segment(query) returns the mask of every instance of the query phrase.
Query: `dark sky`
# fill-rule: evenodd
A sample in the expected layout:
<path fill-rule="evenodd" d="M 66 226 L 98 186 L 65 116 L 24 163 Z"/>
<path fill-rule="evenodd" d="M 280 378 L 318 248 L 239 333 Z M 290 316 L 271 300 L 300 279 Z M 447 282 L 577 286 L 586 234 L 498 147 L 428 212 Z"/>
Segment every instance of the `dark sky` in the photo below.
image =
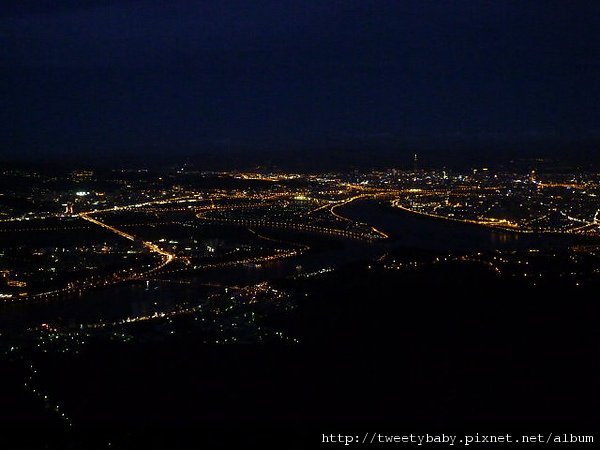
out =
<path fill-rule="evenodd" d="M 455 1 L 284 0 L 266 1 L 49 1 L 15 2 L 0 9 L 0 149 L 5 158 L 94 157 L 122 152 L 166 152 L 173 156 L 217 151 L 276 152 L 320 148 L 363 148 L 374 153 L 413 146 L 480 145 L 482 149 L 517 143 L 600 139 L 600 1 Z"/>

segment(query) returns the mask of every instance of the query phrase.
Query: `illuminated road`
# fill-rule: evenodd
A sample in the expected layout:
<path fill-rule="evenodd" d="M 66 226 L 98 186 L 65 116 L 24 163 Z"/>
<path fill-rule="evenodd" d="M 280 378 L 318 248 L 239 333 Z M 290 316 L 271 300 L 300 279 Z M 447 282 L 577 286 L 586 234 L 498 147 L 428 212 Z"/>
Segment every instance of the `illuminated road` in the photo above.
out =
<path fill-rule="evenodd" d="M 139 241 L 146 249 L 161 256 L 161 263 L 150 269 L 125 275 L 113 274 L 112 276 L 96 279 L 93 278 L 71 283 L 63 288 L 52 290 L 31 295 L 30 298 L 41 299 L 45 299 L 98 287 L 106 286 L 129 280 L 141 279 L 161 269 L 176 259 L 177 256 L 162 249 L 152 242 L 146 241 Z M 137 238 L 132 235 L 91 217 L 92 212 L 81 212 L 79 217 L 93 224 L 106 229 L 129 241 L 136 242 Z"/>
<path fill-rule="evenodd" d="M 250 227 L 281 228 L 303 231 L 314 232 L 322 234 L 334 235 L 356 239 L 371 241 L 378 239 L 387 239 L 389 236 L 381 230 L 364 223 L 360 223 L 341 215 L 334 210 L 339 207 L 360 199 L 396 196 L 397 192 L 377 191 L 376 192 L 364 193 L 340 200 L 327 203 L 300 215 L 304 217 L 311 215 L 318 211 L 328 208 L 334 218 L 351 224 L 357 226 L 364 226 L 369 227 L 371 233 L 349 230 L 298 222 L 288 221 L 283 222 L 263 219 L 229 218 L 225 218 L 207 217 L 206 214 L 213 211 L 224 210 L 238 210 L 251 209 L 259 207 L 266 207 L 270 205 L 263 203 L 258 204 L 215 206 L 196 209 L 196 217 L 201 220 L 210 222 L 221 223 L 228 223 Z M 359 186 L 350 185 L 351 190 L 357 190 L 364 191 L 365 189 Z"/>
<path fill-rule="evenodd" d="M 372 241 L 378 237 L 365 233 L 326 227 L 290 222 L 278 222 L 259 219 L 240 219 L 218 218 L 208 218 L 198 215 L 197 217 L 202 220 L 215 223 L 229 223 L 235 225 L 239 225 L 247 227 L 253 227 L 274 228 L 295 230 L 296 231 L 311 232 L 363 240 Z"/>
<path fill-rule="evenodd" d="M 111 226 L 89 216 L 89 213 L 80 213 L 78 216 L 85 220 L 109 230 L 110 231 L 117 234 L 122 237 L 131 241 L 135 241 L 135 237 L 132 235 L 117 229 Z"/>
<path fill-rule="evenodd" d="M 40 293 L 11 292 L 0 298 L 18 300 L 36 298 L 41 299 L 118 283 L 161 276 L 165 273 L 259 263 L 297 256 L 307 250 L 308 246 L 263 235 L 260 229 L 275 228 L 376 242 L 389 237 L 386 233 L 352 216 L 353 207 L 341 209 L 353 202 L 380 199 L 391 200 L 391 206 L 417 215 L 520 233 L 573 234 L 595 236 L 600 235 L 600 214 L 596 197 L 600 196 L 597 178 L 587 181 L 565 180 L 537 182 L 527 178 L 498 174 L 499 178 L 478 178 L 473 175 L 450 177 L 433 172 L 419 175 L 374 173 L 367 176 L 344 177 L 334 174 L 306 175 L 223 172 L 219 175 L 245 180 L 259 180 L 272 182 L 268 189 L 249 187 L 214 187 L 198 190 L 191 185 L 179 185 L 174 189 L 163 186 L 106 198 L 103 192 L 101 198 L 77 199 L 66 211 L 38 213 L 28 212 L 24 216 L 0 220 L 2 238 L 18 232 L 25 233 L 58 231 L 68 233 L 99 227 L 133 243 L 144 253 L 141 259 L 146 259 L 148 253 L 154 254 L 150 264 L 112 273 L 87 271 L 84 278 L 70 281 L 62 288 L 46 286 L 49 291 Z M 187 248 L 175 255 L 162 236 L 149 235 L 155 242 L 142 240 L 144 232 L 129 228 L 163 224 L 199 228 L 204 225 L 198 221 L 247 227 L 257 238 L 283 245 L 272 254 L 205 264 L 192 264 L 194 259 L 186 257 Z M 141 218 L 125 224 L 115 220 L 116 226 L 108 225 L 110 214 L 132 218 Z M 514 206 L 516 212 L 507 215 L 503 210 L 505 203 Z M 512 204 L 517 200 L 523 203 L 524 214 Z M 73 205 L 87 211 L 73 214 Z M 289 180 L 304 180 L 302 183 L 284 184 Z M 577 197 L 571 198 L 570 190 L 577 190 Z M 87 222 L 75 221 L 76 216 Z M 55 221 L 41 221 L 54 217 Z M 125 229 L 141 235 L 129 234 Z M 551 205 L 543 209 L 538 205 Z M 39 289 L 33 282 L 30 287 Z"/>
<path fill-rule="evenodd" d="M 353 220 L 339 214 L 335 212 L 336 208 L 343 206 L 360 199 L 373 198 L 380 196 L 389 196 L 389 193 L 377 193 L 373 194 L 362 194 L 352 197 L 334 205 L 330 209 L 330 213 L 339 219 L 354 223 Z M 389 235 L 378 229 L 372 226 L 371 225 L 371 230 L 382 238 L 385 239 L 389 238 Z"/>
<path fill-rule="evenodd" d="M 142 244 L 151 252 L 159 254 L 162 259 L 162 263 L 158 266 L 136 276 L 136 278 L 160 269 L 173 261 L 177 256 L 162 249 L 152 242 L 146 241 L 142 241 Z M 102 227 L 124 238 L 135 242 L 136 238 L 132 235 L 91 217 L 89 214 L 84 212 L 79 214 L 81 218 L 94 224 Z"/>
<path fill-rule="evenodd" d="M 407 212 L 432 218 L 448 220 L 449 221 L 465 223 L 478 225 L 492 228 L 521 233 L 532 233 L 533 231 L 521 228 L 517 225 L 506 220 L 500 219 L 495 220 L 491 219 L 487 220 L 480 220 L 462 219 L 424 212 L 408 208 L 401 204 L 399 198 L 391 202 L 392 206 L 393 206 Z"/>

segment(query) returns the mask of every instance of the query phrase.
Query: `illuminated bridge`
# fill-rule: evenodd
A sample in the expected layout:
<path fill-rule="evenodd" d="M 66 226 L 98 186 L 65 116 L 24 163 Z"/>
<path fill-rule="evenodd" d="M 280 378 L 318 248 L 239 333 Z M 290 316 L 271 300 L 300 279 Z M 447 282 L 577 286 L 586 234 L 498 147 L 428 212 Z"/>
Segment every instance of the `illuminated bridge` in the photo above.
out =
<path fill-rule="evenodd" d="M 372 228 L 372 233 L 363 233 L 355 231 L 332 228 L 318 226 L 307 224 L 288 222 L 278 222 L 261 219 L 240 219 L 218 218 L 207 218 L 200 214 L 196 216 L 201 220 L 211 223 L 229 223 L 235 225 L 251 227 L 271 228 L 280 229 L 288 229 L 297 231 L 317 233 L 337 236 L 360 240 L 373 241 L 386 238 L 388 236 L 378 230 Z"/>

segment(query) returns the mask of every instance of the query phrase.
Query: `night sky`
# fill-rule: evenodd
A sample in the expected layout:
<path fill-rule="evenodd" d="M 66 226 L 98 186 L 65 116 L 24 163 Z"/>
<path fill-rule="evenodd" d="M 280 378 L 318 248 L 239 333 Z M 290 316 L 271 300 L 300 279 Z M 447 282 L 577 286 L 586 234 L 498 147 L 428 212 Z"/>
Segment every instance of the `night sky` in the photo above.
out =
<path fill-rule="evenodd" d="M 141 156 L 167 154 L 172 157 L 244 151 L 258 154 L 265 149 L 277 153 L 332 148 L 363 149 L 376 159 L 378 152 L 402 152 L 408 149 L 459 147 L 479 148 L 483 156 L 505 145 L 518 146 L 524 154 L 539 151 L 539 143 L 600 142 L 600 1 L 371 1 L 363 0 L 323 1 L 162 1 L 49 1 L 15 2 L 0 9 L 0 100 L 0 150 L 4 159 L 101 158 L 120 153 Z"/>

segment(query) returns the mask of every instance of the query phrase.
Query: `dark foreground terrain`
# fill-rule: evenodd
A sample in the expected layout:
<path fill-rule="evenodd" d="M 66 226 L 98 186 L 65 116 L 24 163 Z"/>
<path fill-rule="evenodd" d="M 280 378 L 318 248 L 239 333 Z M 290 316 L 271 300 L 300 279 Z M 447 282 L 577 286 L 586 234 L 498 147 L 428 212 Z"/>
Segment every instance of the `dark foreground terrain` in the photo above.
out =
<path fill-rule="evenodd" d="M 204 344 L 190 332 L 161 339 L 135 340 L 131 342 L 92 341 L 82 351 L 55 355 L 29 350 L 47 385 L 73 419 L 73 427 L 68 427 L 34 402 L 21 387 L 23 375 L 18 362 L 2 359 L 3 448 L 219 448 L 271 444 L 284 448 L 312 448 L 321 445 L 321 434 L 362 434 L 375 431 L 398 434 L 422 432 L 471 433 L 589 433 L 597 429 L 600 394 L 600 333 L 597 327 L 597 281 L 574 288 L 557 279 L 538 287 L 501 277 L 472 263 L 449 263 L 413 271 L 390 271 L 364 262 L 316 278 L 279 280 L 279 287 L 295 294 L 296 308 L 265 315 L 261 322 L 297 337 L 301 344 L 262 343 L 218 345 Z"/>

